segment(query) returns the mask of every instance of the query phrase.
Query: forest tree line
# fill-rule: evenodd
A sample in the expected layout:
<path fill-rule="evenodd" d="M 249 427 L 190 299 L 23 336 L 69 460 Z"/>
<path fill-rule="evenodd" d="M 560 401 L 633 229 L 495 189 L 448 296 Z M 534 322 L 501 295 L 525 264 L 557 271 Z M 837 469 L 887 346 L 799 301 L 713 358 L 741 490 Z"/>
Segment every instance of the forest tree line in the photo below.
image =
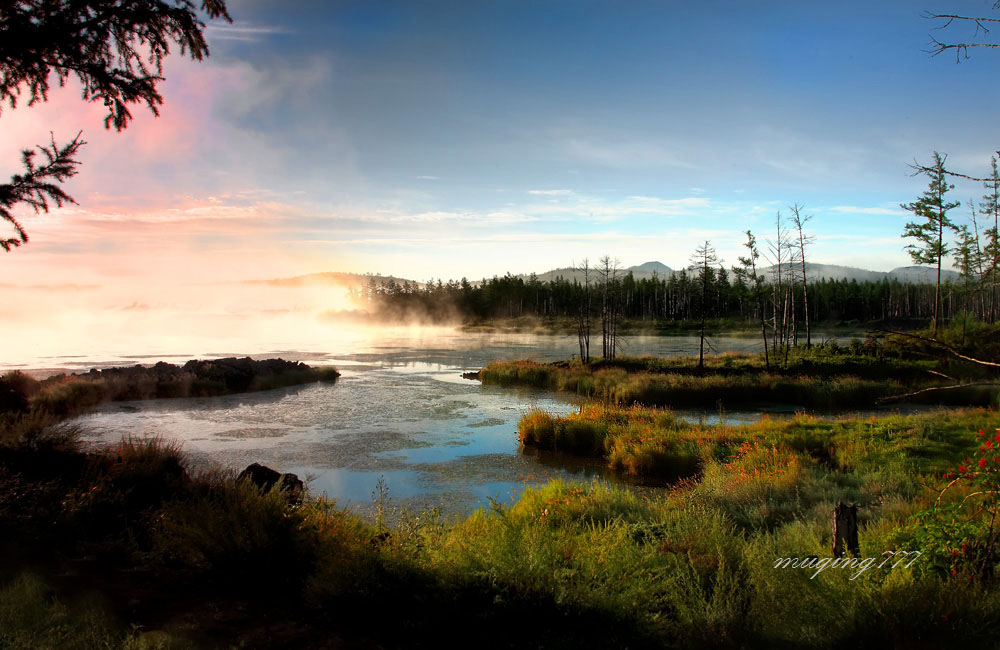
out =
<path fill-rule="evenodd" d="M 580 280 L 559 277 L 544 282 L 535 276 L 496 276 L 473 283 L 468 280 L 433 280 L 425 283 L 370 280 L 367 286 L 354 292 L 353 296 L 366 304 L 370 313 L 388 320 L 438 323 L 471 322 L 524 317 L 553 318 L 577 318 L 580 304 L 589 299 L 593 305 L 600 305 L 605 286 L 595 278 L 588 289 Z M 741 320 L 752 326 L 758 320 L 760 309 L 751 287 L 742 277 L 722 267 L 707 269 L 708 290 L 704 304 L 697 273 L 681 270 L 667 277 L 635 278 L 631 272 L 620 274 L 608 288 L 614 293 L 622 315 L 626 320 L 647 323 L 696 320 L 701 316 L 703 303 L 708 317 Z M 865 322 L 932 318 L 934 309 L 935 285 L 903 283 L 896 279 L 869 281 L 822 279 L 807 282 L 810 318 L 815 322 Z M 942 286 L 944 316 L 949 319 L 967 309 L 981 311 L 982 299 L 971 294 L 963 282 L 945 281 Z M 804 319 L 803 286 L 794 286 L 790 318 Z M 769 294 L 766 317 L 771 320 L 773 298 Z"/>

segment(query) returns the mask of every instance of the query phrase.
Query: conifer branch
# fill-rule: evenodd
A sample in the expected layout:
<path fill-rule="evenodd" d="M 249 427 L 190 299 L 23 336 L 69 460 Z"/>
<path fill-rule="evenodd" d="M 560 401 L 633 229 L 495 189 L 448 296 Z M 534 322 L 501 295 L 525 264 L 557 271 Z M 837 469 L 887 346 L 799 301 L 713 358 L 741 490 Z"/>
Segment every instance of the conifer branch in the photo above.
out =
<path fill-rule="evenodd" d="M 46 146 L 41 145 L 37 147 L 38 151 L 30 150 L 22 150 L 22 163 L 25 168 L 25 173 L 13 175 L 9 184 L 0 184 L 0 219 L 10 224 L 16 236 L 0 239 L 0 248 L 7 252 L 29 241 L 29 237 L 23 227 L 13 214 L 12 208 L 19 203 L 24 203 L 32 207 L 35 213 L 48 212 L 51 202 L 60 207 L 67 203 L 75 203 L 74 199 L 70 196 L 58 185 L 76 174 L 79 163 L 75 158 L 80 147 L 87 143 L 81 139 L 82 131 L 69 143 L 62 147 L 57 146 L 52 135 L 50 144 Z M 35 158 L 40 151 L 46 160 L 41 166 L 36 165 Z"/>

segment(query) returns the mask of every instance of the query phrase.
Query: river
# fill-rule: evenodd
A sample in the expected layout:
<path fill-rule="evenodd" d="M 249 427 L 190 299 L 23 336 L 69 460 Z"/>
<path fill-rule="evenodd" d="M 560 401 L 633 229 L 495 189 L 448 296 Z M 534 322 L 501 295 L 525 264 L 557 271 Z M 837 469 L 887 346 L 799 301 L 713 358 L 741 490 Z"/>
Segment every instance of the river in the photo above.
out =
<path fill-rule="evenodd" d="M 126 355 L 105 351 L 104 356 L 56 356 L 33 360 L 35 368 L 59 368 L 75 371 L 96 367 L 250 354 L 256 358 L 277 357 L 336 367 L 343 373 L 339 382 L 220 397 L 109 403 L 75 420 L 87 445 L 113 443 L 125 436 L 155 436 L 180 443 L 196 469 L 220 466 L 238 470 L 255 461 L 304 478 L 311 493 L 328 495 L 341 505 L 367 511 L 379 477 L 384 477 L 392 507 L 414 511 L 435 507 L 446 513 L 464 514 L 495 499 L 506 502 L 526 487 L 556 478 L 603 480 L 603 469 L 599 464 L 520 451 L 515 425 L 521 415 L 533 407 L 564 414 L 579 409 L 579 399 L 568 395 L 490 387 L 461 377 L 461 373 L 480 369 L 488 360 L 509 358 L 564 359 L 577 352 L 575 336 L 465 333 L 449 329 L 396 329 L 314 341 L 297 349 L 273 347 L 264 353 L 229 348 L 225 351 L 188 353 L 162 351 L 155 355 Z M 668 355 L 697 353 L 698 337 L 631 337 L 626 353 Z M 715 350 L 756 351 L 755 338 L 719 337 L 711 339 Z"/>

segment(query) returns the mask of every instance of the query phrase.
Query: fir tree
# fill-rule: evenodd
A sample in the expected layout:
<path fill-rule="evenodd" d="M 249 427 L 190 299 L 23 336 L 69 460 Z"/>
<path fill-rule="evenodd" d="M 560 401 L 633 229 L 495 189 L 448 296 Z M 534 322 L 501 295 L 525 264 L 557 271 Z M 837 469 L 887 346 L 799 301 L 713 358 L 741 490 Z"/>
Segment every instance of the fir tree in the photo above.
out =
<path fill-rule="evenodd" d="M 13 0 L 0 3 L 0 110 L 5 102 L 13 109 L 24 94 L 29 106 L 47 100 L 52 78 L 62 87 L 72 75 L 82 83 L 84 100 L 103 103 L 109 111 L 104 121 L 106 128 L 125 129 L 132 118 L 129 105 L 143 103 L 156 115 L 163 99 L 158 89 L 163 61 L 173 43 L 194 60 L 203 60 L 209 53 L 204 36 L 205 26 L 191 0 Z M 26 149 L 21 155 L 25 173 L 12 176 L 10 184 L 0 184 L 0 218 L 12 226 L 15 236 L 1 240 L 0 245 L 7 252 L 28 241 L 28 236 L 11 209 L 21 202 L 40 212 L 47 212 L 50 201 L 59 206 L 74 200 L 57 185 L 76 174 L 78 163 L 75 156 L 84 143 L 79 134 L 69 144 L 58 146 L 53 138 L 50 145 L 37 147 L 48 161 L 35 167 L 35 152 Z M 221 18 L 231 22 L 224 0 L 202 0 L 201 9 L 210 19 Z"/>
<path fill-rule="evenodd" d="M 949 248 L 944 239 L 944 229 L 956 230 L 955 226 L 947 216 L 947 212 L 959 206 L 959 202 L 948 203 L 945 199 L 945 194 L 955 186 L 947 182 L 944 164 L 945 160 L 938 152 L 934 152 L 934 165 L 925 172 L 930 178 L 928 189 L 924 193 L 917 201 L 907 204 L 901 204 L 902 208 L 913 213 L 917 220 L 906 223 L 903 237 L 915 239 L 915 243 L 905 246 L 913 261 L 916 265 L 936 265 L 935 301 L 933 314 L 933 327 L 935 335 L 938 333 L 941 302 L 941 261 L 949 252 Z"/>
<path fill-rule="evenodd" d="M 708 292 L 712 281 L 713 271 L 712 267 L 720 261 L 715 250 L 711 245 L 709 241 L 705 241 L 703 245 L 698 246 L 690 259 L 692 263 L 689 269 L 697 272 L 696 279 L 701 288 L 701 297 L 699 306 L 700 320 L 699 369 L 704 368 L 704 346 L 706 326 L 706 317 L 708 309 Z"/>

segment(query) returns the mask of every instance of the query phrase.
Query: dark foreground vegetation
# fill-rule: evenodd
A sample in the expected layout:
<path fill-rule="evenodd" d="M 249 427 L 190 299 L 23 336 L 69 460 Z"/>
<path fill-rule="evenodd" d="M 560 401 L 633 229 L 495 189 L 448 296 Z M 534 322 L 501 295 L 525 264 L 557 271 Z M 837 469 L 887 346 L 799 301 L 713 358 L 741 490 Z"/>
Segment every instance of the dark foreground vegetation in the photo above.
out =
<path fill-rule="evenodd" d="M 81 453 L 70 438 L 51 430 L 31 449 L 11 445 L 0 449 L 0 646 L 18 648 L 356 647 L 633 648 L 749 647 L 880 648 L 991 647 L 1000 618 L 994 497 L 973 496 L 982 481 L 1000 478 L 1000 464 L 967 462 L 995 431 L 996 412 L 974 409 L 943 414 L 879 418 L 833 423 L 811 418 L 739 428 L 679 426 L 667 413 L 640 410 L 589 412 L 581 419 L 622 429 L 609 434 L 613 462 L 641 467 L 646 458 L 687 478 L 648 496 L 623 488 L 558 482 L 526 491 L 516 503 L 498 503 L 458 521 L 444 521 L 433 513 L 400 515 L 387 525 L 388 494 L 375 492 L 377 520 L 369 523 L 321 498 L 294 505 L 280 492 L 262 493 L 224 472 L 193 473 L 178 449 L 162 442 L 127 440 L 105 452 Z M 830 513 L 838 499 L 860 504 L 860 558 L 883 560 L 886 550 L 923 552 L 910 566 L 824 569 L 774 568 L 778 558 L 830 557 Z M 939 489 L 954 484 L 938 504 Z"/>

